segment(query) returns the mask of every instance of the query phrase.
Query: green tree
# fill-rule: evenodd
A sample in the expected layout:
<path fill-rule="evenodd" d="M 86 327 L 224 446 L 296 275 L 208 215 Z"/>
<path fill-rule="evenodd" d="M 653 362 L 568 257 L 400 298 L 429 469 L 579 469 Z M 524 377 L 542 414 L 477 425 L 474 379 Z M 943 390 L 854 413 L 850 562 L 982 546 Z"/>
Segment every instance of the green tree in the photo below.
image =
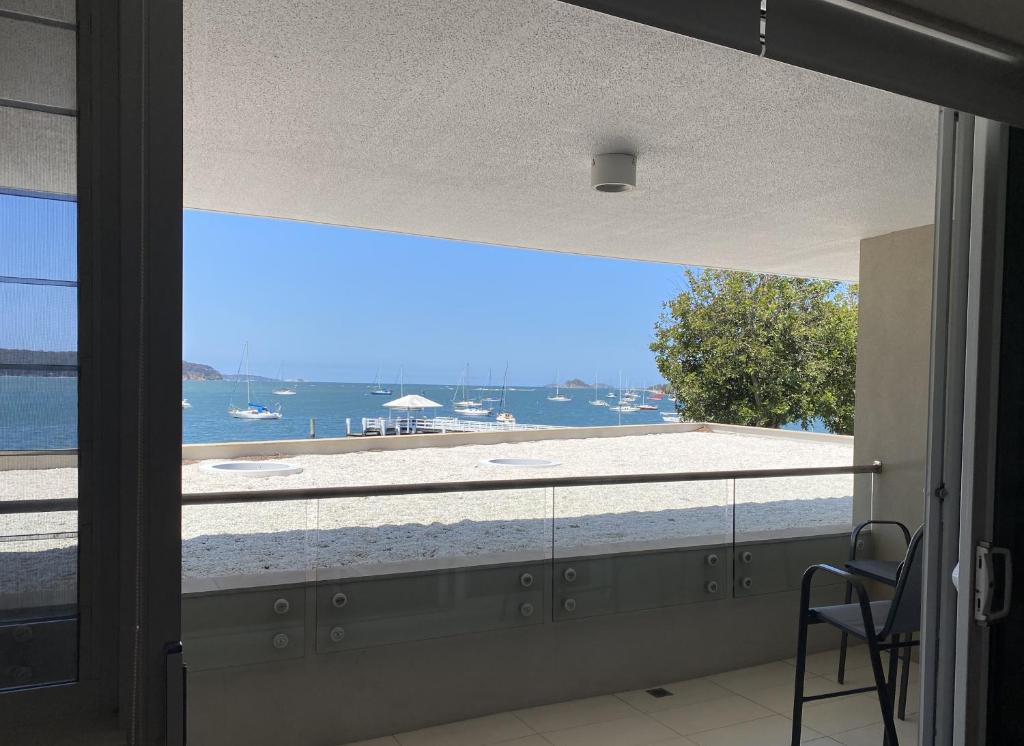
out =
<path fill-rule="evenodd" d="M 852 433 L 853 425 L 858 296 L 856 289 L 834 282 L 708 269 L 686 271 L 689 289 L 665 304 L 651 345 L 660 372 L 678 396 L 678 412 L 690 419 L 775 428 L 793 421 L 808 429 L 815 418 L 821 418 L 831 432 Z"/>

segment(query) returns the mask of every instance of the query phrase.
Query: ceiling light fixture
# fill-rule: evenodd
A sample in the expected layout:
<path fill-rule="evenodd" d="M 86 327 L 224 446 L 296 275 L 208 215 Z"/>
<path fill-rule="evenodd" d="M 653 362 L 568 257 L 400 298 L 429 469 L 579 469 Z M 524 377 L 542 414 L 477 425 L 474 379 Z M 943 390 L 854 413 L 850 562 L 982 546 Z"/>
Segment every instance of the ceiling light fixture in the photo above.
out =
<path fill-rule="evenodd" d="M 636 187 L 636 156 L 632 154 L 617 153 L 593 155 L 591 170 L 591 185 L 596 191 L 614 193 L 628 191 Z"/>
<path fill-rule="evenodd" d="M 901 17 L 895 16 L 851 0 L 821 0 L 821 1 L 904 29 L 916 33 L 1007 63 L 1015 63 L 1021 60 L 1018 56 L 981 44 L 963 38 Z"/>

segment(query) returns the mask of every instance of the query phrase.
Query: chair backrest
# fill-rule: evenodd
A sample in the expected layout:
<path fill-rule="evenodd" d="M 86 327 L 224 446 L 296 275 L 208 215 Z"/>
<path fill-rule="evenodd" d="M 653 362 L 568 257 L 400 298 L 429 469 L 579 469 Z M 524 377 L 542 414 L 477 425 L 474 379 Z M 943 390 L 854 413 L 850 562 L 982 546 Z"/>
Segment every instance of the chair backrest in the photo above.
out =
<path fill-rule="evenodd" d="M 922 592 L 922 578 L 923 552 L 921 548 L 924 526 L 922 525 L 915 533 L 908 547 L 906 555 L 900 567 L 895 593 L 887 618 L 879 636 L 884 638 L 894 634 L 905 634 L 920 631 Z"/>

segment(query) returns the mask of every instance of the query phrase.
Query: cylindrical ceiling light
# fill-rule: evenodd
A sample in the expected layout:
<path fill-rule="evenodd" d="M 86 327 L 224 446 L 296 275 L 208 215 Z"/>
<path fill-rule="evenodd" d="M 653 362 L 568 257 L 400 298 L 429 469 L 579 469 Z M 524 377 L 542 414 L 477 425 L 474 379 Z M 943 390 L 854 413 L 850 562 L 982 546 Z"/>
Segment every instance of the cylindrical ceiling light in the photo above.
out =
<path fill-rule="evenodd" d="M 602 192 L 623 192 L 628 191 L 636 187 L 636 156 L 632 154 L 617 153 L 593 155 L 591 171 L 591 183 L 593 188 Z"/>

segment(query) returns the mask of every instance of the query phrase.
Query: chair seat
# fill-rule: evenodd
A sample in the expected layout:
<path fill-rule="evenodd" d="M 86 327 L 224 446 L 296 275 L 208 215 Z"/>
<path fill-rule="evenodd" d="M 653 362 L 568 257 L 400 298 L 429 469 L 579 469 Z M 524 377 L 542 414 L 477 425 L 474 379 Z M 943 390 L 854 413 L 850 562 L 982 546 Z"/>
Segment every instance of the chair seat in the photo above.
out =
<path fill-rule="evenodd" d="M 810 613 L 820 621 L 825 621 L 862 639 L 866 639 L 866 633 L 860 605 L 855 603 L 822 607 L 817 607 L 810 609 Z M 876 635 L 880 632 L 887 618 L 891 601 L 886 600 L 870 602 L 872 619 Z"/>
<path fill-rule="evenodd" d="M 860 559 L 847 561 L 845 566 L 848 571 L 856 575 L 862 576 L 892 586 L 896 586 L 898 572 L 901 562 L 888 560 Z"/>

